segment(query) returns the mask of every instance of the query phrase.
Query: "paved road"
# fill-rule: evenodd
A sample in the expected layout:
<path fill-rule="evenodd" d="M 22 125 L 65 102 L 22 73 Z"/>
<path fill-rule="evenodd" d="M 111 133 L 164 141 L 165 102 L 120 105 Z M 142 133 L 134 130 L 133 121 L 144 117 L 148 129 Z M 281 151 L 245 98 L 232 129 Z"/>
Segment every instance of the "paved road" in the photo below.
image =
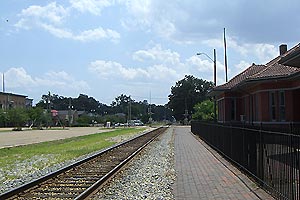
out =
<path fill-rule="evenodd" d="M 111 129 L 103 130 L 102 128 L 100 131 L 99 127 L 72 127 L 67 129 L 61 130 L 32 130 L 18 131 L 0 132 L 0 148 L 16 146 L 29 144 L 42 142 L 46 141 L 50 141 L 62 139 L 79 136 L 86 135 L 103 132 L 111 131 Z"/>
<path fill-rule="evenodd" d="M 192 135 L 190 131 L 190 127 L 174 127 L 175 139 L 175 166 L 177 177 L 174 186 L 174 195 L 176 200 L 196 200 L 200 199 L 207 200 L 227 200 L 231 199 L 238 200 L 252 200 L 261 199 L 265 200 L 273 198 L 259 188 L 244 175 L 214 151 L 202 141 Z"/>

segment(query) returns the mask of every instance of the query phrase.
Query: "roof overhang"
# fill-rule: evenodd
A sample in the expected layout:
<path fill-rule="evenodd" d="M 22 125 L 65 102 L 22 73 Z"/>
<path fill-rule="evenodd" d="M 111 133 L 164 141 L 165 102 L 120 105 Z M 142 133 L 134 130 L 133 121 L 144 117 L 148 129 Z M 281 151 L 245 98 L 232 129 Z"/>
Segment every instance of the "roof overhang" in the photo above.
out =
<path fill-rule="evenodd" d="M 207 95 L 209 97 L 211 97 L 218 96 L 227 91 L 230 91 L 230 89 L 214 89 L 210 91 L 209 91 Z"/>
<path fill-rule="evenodd" d="M 285 65 L 296 67 L 300 68 L 300 49 L 296 49 L 295 51 L 281 58 L 278 63 Z"/>
<path fill-rule="evenodd" d="M 297 79 L 297 81 L 300 77 L 300 72 L 297 72 L 297 73 L 287 76 L 266 77 L 263 78 L 251 79 L 246 80 L 238 84 L 231 88 L 222 88 L 224 89 L 218 88 L 212 89 L 212 90 L 208 92 L 207 96 L 212 97 L 221 95 L 223 93 L 233 91 L 241 90 L 241 88 L 244 88 L 254 84 L 263 83 L 272 81 L 283 80 L 292 80 Z"/>
<path fill-rule="evenodd" d="M 13 96 L 24 97 L 25 98 L 29 96 L 17 94 L 2 92 L 0 92 L 0 95 Z"/>

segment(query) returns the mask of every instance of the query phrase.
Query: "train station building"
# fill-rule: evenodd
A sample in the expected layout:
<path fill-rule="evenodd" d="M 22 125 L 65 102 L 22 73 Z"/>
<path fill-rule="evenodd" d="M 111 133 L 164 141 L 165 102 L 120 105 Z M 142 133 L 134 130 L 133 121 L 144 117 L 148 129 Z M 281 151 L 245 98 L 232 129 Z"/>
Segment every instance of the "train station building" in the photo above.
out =
<path fill-rule="evenodd" d="M 218 108 L 218 122 L 223 123 L 242 123 L 254 125 L 257 124 L 279 125 L 296 124 L 300 124 L 300 43 L 289 50 L 287 50 L 287 45 L 284 44 L 279 46 L 280 55 L 274 59 L 263 65 L 252 64 L 252 65 L 226 83 L 215 87 L 209 95 L 216 97 Z"/>

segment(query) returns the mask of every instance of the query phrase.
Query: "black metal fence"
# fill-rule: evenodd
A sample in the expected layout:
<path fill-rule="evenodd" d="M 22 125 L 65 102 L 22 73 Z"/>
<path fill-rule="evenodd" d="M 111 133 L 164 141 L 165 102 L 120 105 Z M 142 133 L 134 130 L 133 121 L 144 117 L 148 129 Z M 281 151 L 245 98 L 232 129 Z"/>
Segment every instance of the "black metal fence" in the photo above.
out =
<path fill-rule="evenodd" d="M 192 124 L 192 132 L 198 135 L 206 142 L 219 152 L 225 156 L 233 162 L 239 167 L 255 179 L 259 185 L 263 187 L 271 193 L 276 199 L 289 199 L 293 200 L 300 199 L 299 192 L 299 172 L 300 140 L 300 136 L 291 134 L 261 130 L 217 124 L 213 124 L 194 121 Z"/>

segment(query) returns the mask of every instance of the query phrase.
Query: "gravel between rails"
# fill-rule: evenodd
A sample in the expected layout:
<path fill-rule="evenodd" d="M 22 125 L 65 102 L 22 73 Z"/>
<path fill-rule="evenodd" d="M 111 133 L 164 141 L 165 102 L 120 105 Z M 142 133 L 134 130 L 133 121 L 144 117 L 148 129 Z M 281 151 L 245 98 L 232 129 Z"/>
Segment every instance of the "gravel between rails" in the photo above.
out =
<path fill-rule="evenodd" d="M 118 200 L 123 199 L 129 200 L 144 199 L 169 200 L 174 199 L 172 191 L 172 186 L 175 180 L 176 176 L 174 165 L 174 137 L 173 128 L 171 127 L 146 148 L 138 157 L 133 159 L 117 176 L 113 178 L 91 198 L 94 199 L 107 199 L 111 200 L 118 199 Z"/>
<path fill-rule="evenodd" d="M 34 180 L 60 169 L 76 162 L 80 160 L 88 157 L 98 153 L 98 151 L 82 156 L 77 158 L 53 165 L 50 167 L 42 167 L 41 164 L 48 165 L 53 161 L 53 155 L 49 154 L 48 155 L 36 156 L 28 160 L 25 160 L 17 164 L 13 167 L 9 169 L 0 169 L 0 194 L 8 191 L 12 189 Z M 110 140 L 119 143 L 124 141 L 130 139 L 135 136 L 140 135 L 152 129 L 147 129 L 136 134 L 132 134 L 124 136 L 118 136 L 108 139 Z M 20 178 L 10 179 L 4 178 L 9 175 L 13 177 L 17 175 Z M 35 167 L 40 165 L 40 168 Z"/>

